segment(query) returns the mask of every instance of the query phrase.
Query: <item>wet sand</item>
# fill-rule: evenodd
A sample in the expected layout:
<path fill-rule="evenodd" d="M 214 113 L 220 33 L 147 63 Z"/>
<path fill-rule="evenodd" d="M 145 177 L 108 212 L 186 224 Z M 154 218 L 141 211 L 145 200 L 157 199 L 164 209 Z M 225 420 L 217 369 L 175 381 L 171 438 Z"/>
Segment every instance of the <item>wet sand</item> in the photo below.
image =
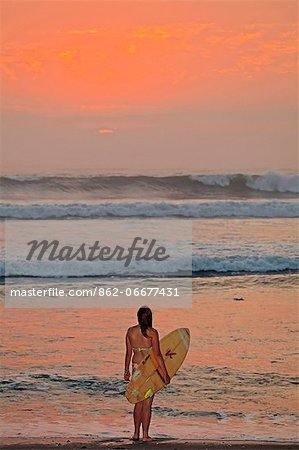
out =
<path fill-rule="evenodd" d="M 230 441 L 182 440 L 174 440 L 158 439 L 151 442 L 144 443 L 141 441 L 137 442 L 133 442 L 127 439 L 92 440 L 64 439 L 47 438 L 41 439 L 30 439 L 6 438 L 2 440 L 1 450 L 50 450 L 59 448 L 66 450 L 84 449 L 88 450 L 103 449 L 123 450 L 130 449 L 146 449 L 183 450 L 187 449 L 200 450 L 227 450 L 231 449 L 236 450 L 271 450 L 273 449 L 294 450 L 299 448 L 299 443 L 255 441 Z"/>

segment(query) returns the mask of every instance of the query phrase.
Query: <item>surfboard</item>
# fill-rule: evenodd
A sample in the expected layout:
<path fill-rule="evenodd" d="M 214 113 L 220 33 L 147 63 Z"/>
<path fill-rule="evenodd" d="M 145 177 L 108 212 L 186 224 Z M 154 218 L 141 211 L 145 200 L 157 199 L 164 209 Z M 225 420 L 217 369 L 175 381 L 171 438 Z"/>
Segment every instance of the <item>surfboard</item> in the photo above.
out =
<path fill-rule="evenodd" d="M 161 371 L 152 351 L 150 351 L 144 358 L 137 367 L 129 382 L 126 391 L 126 397 L 129 402 L 134 404 L 144 400 L 147 398 L 152 396 L 164 387 L 165 383 Z M 190 343 L 190 331 L 186 328 L 180 328 L 171 332 L 160 340 L 160 349 L 170 378 L 173 377 L 181 366 L 187 354 Z"/>

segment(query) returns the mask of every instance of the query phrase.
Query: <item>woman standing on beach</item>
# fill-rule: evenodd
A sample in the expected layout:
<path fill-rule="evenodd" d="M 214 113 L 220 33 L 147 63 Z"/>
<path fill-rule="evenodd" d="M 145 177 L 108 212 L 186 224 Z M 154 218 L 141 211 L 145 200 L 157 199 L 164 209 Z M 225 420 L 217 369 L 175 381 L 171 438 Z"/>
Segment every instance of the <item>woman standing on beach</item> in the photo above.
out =
<path fill-rule="evenodd" d="M 128 329 L 126 335 L 126 352 L 125 361 L 124 380 L 129 382 L 130 376 L 130 372 L 129 368 L 131 359 L 132 357 L 132 376 L 136 368 L 149 351 L 153 350 L 154 357 L 159 365 L 166 384 L 169 384 L 170 380 L 160 349 L 159 342 L 159 336 L 157 330 L 152 327 L 152 313 L 149 307 L 144 306 L 139 309 L 137 315 L 138 321 L 138 325 L 133 326 Z M 148 435 L 151 418 L 152 403 L 154 396 L 153 396 L 135 404 L 134 411 L 134 434 L 132 438 L 135 441 L 139 440 L 140 428 L 142 423 L 143 435 L 143 441 L 150 441 L 151 437 Z"/>

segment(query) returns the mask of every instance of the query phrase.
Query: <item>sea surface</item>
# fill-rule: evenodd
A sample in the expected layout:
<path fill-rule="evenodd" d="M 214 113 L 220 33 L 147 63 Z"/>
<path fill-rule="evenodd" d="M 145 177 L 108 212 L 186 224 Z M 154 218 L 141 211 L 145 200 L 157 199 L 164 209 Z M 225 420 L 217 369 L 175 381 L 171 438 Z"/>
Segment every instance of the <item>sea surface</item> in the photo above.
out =
<path fill-rule="evenodd" d="M 299 178 L 297 174 L 269 172 L 264 174 L 195 174 L 137 175 L 111 174 L 9 175 L 1 177 L 2 202 L 0 206 L 0 229 L 1 243 L 0 266 L 2 281 L 9 284 L 16 274 L 5 259 L 4 222 L 51 224 L 58 227 L 72 220 L 84 225 L 91 220 L 95 226 L 117 220 L 141 221 L 145 233 L 151 232 L 153 219 L 163 220 L 173 227 L 173 240 L 175 245 L 177 221 L 189 221 L 192 225 L 192 235 L 189 244 L 192 255 L 192 272 L 188 275 L 192 288 L 192 305 L 179 308 L 157 307 L 154 312 L 154 324 L 162 336 L 177 327 L 189 327 L 191 332 L 191 347 L 184 365 L 168 387 L 157 395 L 154 401 L 152 435 L 162 437 L 297 440 L 298 382 L 298 350 L 296 345 L 298 310 L 298 254 Z M 127 327 L 135 323 L 136 309 L 125 306 L 83 309 L 59 308 L 10 309 L 4 306 L 5 287 L 1 284 L 1 388 L 4 414 L 1 433 L 6 436 L 129 436 L 132 428 L 132 407 L 124 397 L 126 384 L 122 379 L 124 352 L 124 337 Z M 67 272 L 50 270 L 45 281 L 41 270 L 38 280 L 33 281 L 25 266 L 18 264 L 17 269 L 18 280 L 28 286 L 52 282 L 57 286 L 67 283 L 80 287 L 113 286 L 118 281 L 140 287 L 149 280 L 141 277 L 133 281 L 126 278 L 126 273 L 91 272 L 89 267 L 77 274 L 75 281 Z M 179 287 L 182 283 L 181 273 L 185 263 L 184 257 L 168 279 Z M 168 281 L 158 273 L 152 283 Z"/>

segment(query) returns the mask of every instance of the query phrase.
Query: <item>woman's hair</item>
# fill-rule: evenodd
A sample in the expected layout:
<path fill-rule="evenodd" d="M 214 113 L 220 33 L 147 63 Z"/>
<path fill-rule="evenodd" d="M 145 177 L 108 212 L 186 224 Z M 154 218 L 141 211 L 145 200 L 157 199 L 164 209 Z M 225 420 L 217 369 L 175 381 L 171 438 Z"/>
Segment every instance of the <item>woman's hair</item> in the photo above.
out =
<path fill-rule="evenodd" d="M 142 306 L 138 311 L 137 316 L 139 325 L 141 329 L 142 334 L 146 337 L 148 337 L 147 334 L 147 329 L 152 327 L 152 312 L 150 308 L 146 306 Z"/>

